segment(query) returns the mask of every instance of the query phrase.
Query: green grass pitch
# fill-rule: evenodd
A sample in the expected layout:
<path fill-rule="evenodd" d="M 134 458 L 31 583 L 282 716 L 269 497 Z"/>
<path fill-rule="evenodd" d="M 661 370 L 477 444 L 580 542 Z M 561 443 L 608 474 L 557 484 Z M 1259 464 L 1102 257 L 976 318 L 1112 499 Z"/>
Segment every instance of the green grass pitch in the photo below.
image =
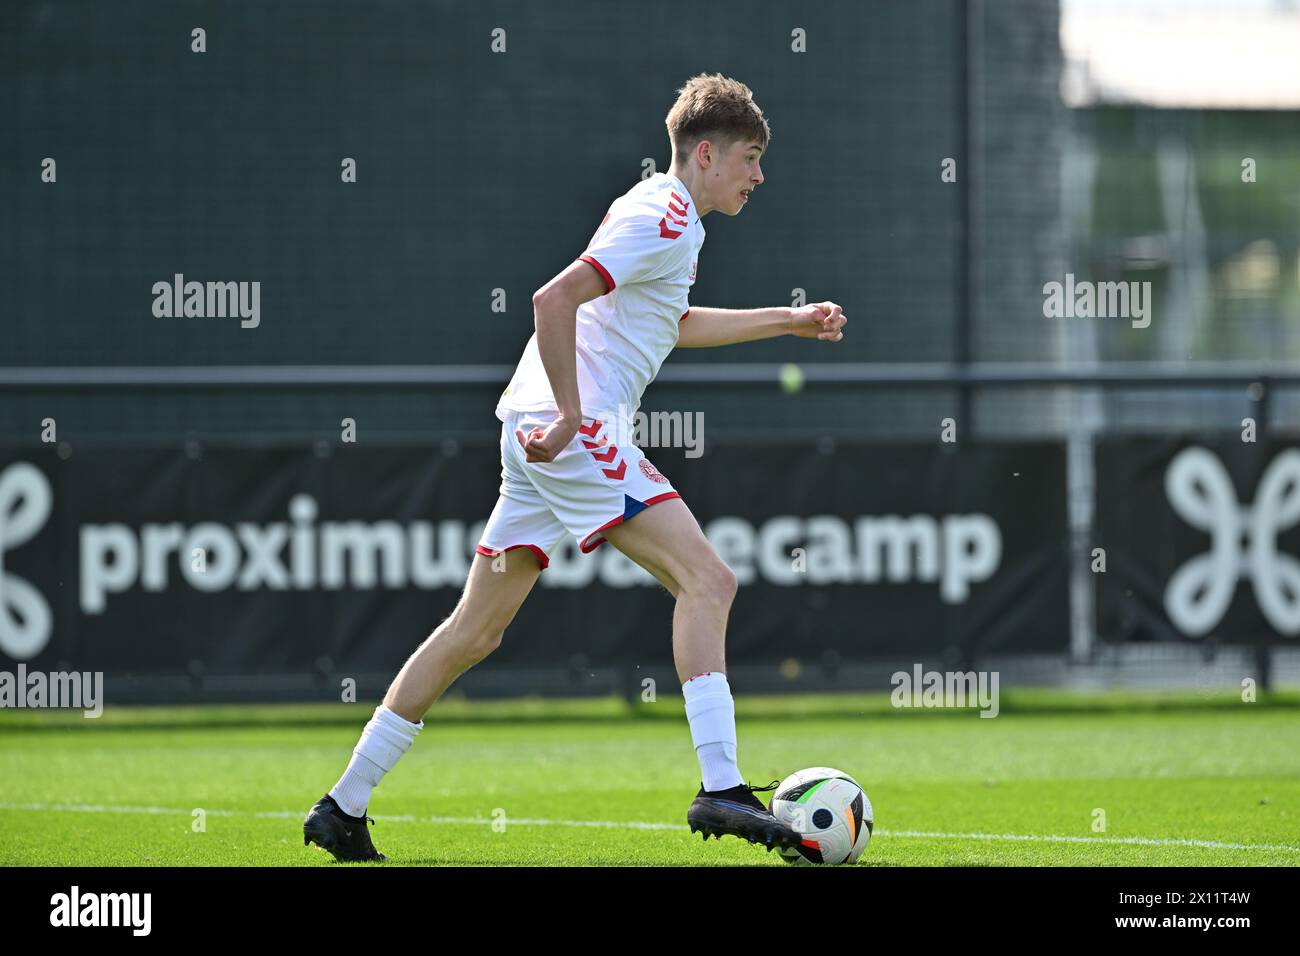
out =
<path fill-rule="evenodd" d="M 857 777 L 874 803 L 877 830 L 859 866 L 1034 865 L 1300 865 L 1300 694 L 1269 694 L 1254 704 L 1229 697 L 1004 692 L 1000 716 L 981 720 L 974 711 L 893 711 L 886 696 L 738 697 L 740 769 L 758 786 L 805 766 L 832 765 Z M 69 712 L 0 711 L 0 865 L 215 865 L 338 866 L 325 853 L 302 844 L 301 820 L 309 806 L 338 778 L 372 704 L 111 708 L 97 721 Z M 633 706 L 619 700 L 472 702 L 450 699 L 435 705 L 416 744 L 379 788 L 370 807 L 375 843 L 395 865 L 785 865 L 776 856 L 732 837 L 704 842 L 685 828 L 685 811 L 698 786 L 698 771 L 679 697 Z M 204 810 L 204 828 L 196 831 L 194 809 Z"/>

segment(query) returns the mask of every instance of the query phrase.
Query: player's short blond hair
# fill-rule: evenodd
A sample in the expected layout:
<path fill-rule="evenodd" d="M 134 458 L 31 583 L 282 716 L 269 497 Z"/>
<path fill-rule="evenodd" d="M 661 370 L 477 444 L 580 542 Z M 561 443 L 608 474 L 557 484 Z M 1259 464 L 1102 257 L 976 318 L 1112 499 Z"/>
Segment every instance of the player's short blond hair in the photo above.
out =
<path fill-rule="evenodd" d="M 765 151 L 771 138 L 771 130 L 761 109 L 754 101 L 752 91 L 742 82 L 716 73 L 693 76 L 678 92 L 678 98 L 665 118 L 673 153 L 673 165 L 682 165 L 700 140 L 707 139 L 722 148 L 736 142 L 757 142 Z"/>

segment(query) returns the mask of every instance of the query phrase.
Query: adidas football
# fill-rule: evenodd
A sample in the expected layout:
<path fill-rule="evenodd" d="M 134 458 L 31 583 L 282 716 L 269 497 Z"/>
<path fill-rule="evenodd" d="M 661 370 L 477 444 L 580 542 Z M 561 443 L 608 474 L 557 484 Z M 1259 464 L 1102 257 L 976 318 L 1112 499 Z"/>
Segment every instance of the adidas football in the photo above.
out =
<path fill-rule="evenodd" d="M 799 847 L 779 849 L 786 862 L 798 865 L 855 863 L 869 842 L 874 824 L 873 808 L 864 790 L 851 776 L 832 768 L 818 767 L 801 770 L 783 780 L 773 795 L 770 808 L 773 814 L 802 835 L 804 839 Z"/>

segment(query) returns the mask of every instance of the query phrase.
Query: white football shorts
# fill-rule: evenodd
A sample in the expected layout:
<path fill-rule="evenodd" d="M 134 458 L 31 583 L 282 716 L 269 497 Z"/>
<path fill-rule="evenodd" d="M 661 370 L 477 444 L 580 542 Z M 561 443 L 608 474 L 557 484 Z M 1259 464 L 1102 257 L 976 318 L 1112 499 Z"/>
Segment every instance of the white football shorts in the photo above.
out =
<path fill-rule="evenodd" d="M 548 567 L 550 555 L 568 532 L 577 539 L 581 552 L 590 553 L 606 541 L 601 532 L 630 518 L 658 502 L 681 497 L 666 479 L 631 442 L 615 445 L 615 430 L 608 422 L 587 418 L 569 445 L 551 462 L 526 462 L 526 453 L 516 437 L 516 429 L 527 435 L 535 426 L 544 429 L 555 419 L 555 412 L 509 412 L 501 430 L 502 479 L 500 496 L 486 524 L 477 552 L 489 556 L 525 546 L 534 552 L 542 568 Z"/>

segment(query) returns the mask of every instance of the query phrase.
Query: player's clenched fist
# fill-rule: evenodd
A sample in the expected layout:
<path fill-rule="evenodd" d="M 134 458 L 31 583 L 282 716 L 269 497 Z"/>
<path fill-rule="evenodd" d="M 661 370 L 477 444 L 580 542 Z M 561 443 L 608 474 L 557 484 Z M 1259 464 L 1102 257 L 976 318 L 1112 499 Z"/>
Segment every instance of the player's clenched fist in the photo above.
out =
<path fill-rule="evenodd" d="M 539 426 L 533 427 L 526 436 L 521 429 L 516 429 L 516 437 L 525 451 L 527 462 L 551 462 L 572 440 L 577 432 L 578 424 L 564 418 L 558 418 L 544 429 Z"/>
<path fill-rule="evenodd" d="M 827 301 L 819 303 L 810 304 L 792 310 L 790 332 L 794 335 L 807 338 L 815 338 L 837 343 L 843 339 L 843 328 L 847 322 L 847 318 L 838 304 Z"/>

